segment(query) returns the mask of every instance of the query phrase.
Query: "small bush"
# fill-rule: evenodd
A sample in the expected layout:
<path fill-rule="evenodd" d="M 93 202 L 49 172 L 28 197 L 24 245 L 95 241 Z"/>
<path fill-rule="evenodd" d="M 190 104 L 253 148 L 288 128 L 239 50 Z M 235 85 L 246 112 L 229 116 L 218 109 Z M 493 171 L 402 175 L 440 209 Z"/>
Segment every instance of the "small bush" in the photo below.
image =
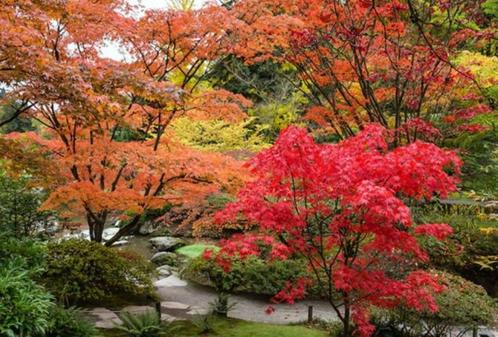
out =
<path fill-rule="evenodd" d="M 47 331 L 44 337 L 95 337 L 99 335 L 94 325 L 82 317 L 82 316 L 78 309 L 72 308 L 66 309 L 55 305 L 50 312 L 50 317 Z"/>
<path fill-rule="evenodd" d="M 449 335 L 453 327 L 458 326 L 468 330 L 481 325 L 488 325 L 492 324 L 498 308 L 493 299 L 488 296 L 483 288 L 458 276 L 443 272 L 438 272 L 442 283 L 446 286 L 446 290 L 440 294 L 436 294 L 436 300 L 438 307 L 438 312 L 433 312 L 425 311 L 419 312 L 401 307 L 393 310 L 380 310 L 374 314 L 374 322 L 377 327 L 377 336 L 381 336 L 385 333 L 389 333 L 396 336 L 411 336 L 444 337 Z"/>
<path fill-rule="evenodd" d="M 448 223 L 454 228 L 454 233 L 444 241 L 439 241 L 432 238 L 425 238 L 421 240 L 421 245 L 429 254 L 432 266 L 438 269 L 443 269 L 453 273 L 456 273 L 484 287 L 491 296 L 498 296 L 498 284 L 496 280 L 498 277 L 498 244 L 498 227 L 483 228 L 475 219 L 479 216 L 437 215 L 431 214 L 425 218 L 421 218 L 423 223 Z"/>
<path fill-rule="evenodd" d="M 292 281 L 307 274 L 307 265 L 305 261 L 294 259 L 269 261 L 256 257 L 250 257 L 243 260 L 235 261 L 232 265 L 230 276 L 224 278 L 224 282 L 230 283 L 217 288 L 227 289 L 239 292 L 244 292 L 267 295 L 274 295 L 284 287 L 286 281 Z M 189 261 L 183 272 L 183 276 L 190 280 L 203 285 L 215 286 L 214 281 L 218 278 L 214 274 L 223 272 L 221 268 L 212 261 L 199 257 Z"/>
<path fill-rule="evenodd" d="M 211 314 L 207 314 L 205 315 L 197 315 L 193 317 L 192 322 L 198 329 L 199 330 L 199 334 L 206 334 L 213 331 L 213 315 Z"/>
<path fill-rule="evenodd" d="M 142 313 L 136 314 L 125 312 L 119 315 L 120 318 L 124 324 L 116 326 L 117 329 L 122 331 L 132 337 L 155 337 L 167 335 L 168 333 L 172 331 L 171 324 L 167 322 L 161 322 L 160 318 L 155 311 L 151 310 Z"/>
<path fill-rule="evenodd" d="M 29 187 L 30 177 L 22 176 L 15 178 L 10 177 L 4 172 L 0 170 L 0 230 L 5 233 L 17 237 L 33 236 L 40 229 L 40 225 L 45 225 L 52 213 L 39 211 L 40 206 L 46 197 L 46 193 L 42 190 Z"/>
<path fill-rule="evenodd" d="M 32 275 L 40 273 L 45 266 L 46 252 L 46 246 L 43 244 L 37 241 L 29 239 L 24 239 L 20 240 L 12 237 L 8 237 L 0 235 L 0 265 L 5 265 L 15 257 L 17 266 L 28 271 Z"/>
<path fill-rule="evenodd" d="M 129 295 L 140 296 L 150 295 L 152 291 L 151 277 L 153 270 L 148 261 L 131 252 L 119 251 L 106 247 L 98 243 L 81 240 L 69 240 L 58 243 L 52 243 L 48 245 L 47 269 L 43 277 L 46 286 L 58 300 L 68 304 L 97 302 L 111 299 L 117 296 L 125 296 Z"/>
<path fill-rule="evenodd" d="M 0 336 L 13 337 L 23 336 L 24 337 L 30 337 L 44 334 L 48 326 L 48 314 L 52 304 L 52 297 L 41 287 L 34 282 L 30 277 L 30 273 L 23 269 L 23 262 L 19 259 L 13 259 L 6 263 L 0 264 Z"/>

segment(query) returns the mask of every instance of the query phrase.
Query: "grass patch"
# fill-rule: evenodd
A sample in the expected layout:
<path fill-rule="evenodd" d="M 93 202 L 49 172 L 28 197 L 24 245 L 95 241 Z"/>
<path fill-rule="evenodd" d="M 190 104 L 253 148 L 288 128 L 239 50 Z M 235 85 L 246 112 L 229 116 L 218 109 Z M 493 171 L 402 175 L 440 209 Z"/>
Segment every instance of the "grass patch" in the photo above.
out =
<path fill-rule="evenodd" d="M 256 323 L 230 319 L 212 318 L 212 332 L 201 334 L 198 327 L 191 322 L 187 321 L 183 321 L 172 323 L 178 326 L 170 337 L 197 337 L 201 336 L 210 337 L 329 337 L 328 333 L 324 331 L 299 325 L 279 325 L 260 323 Z M 120 331 L 112 329 L 113 330 L 101 330 L 103 337 L 127 337 Z"/>
<path fill-rule="evenodd" d="M 180 248 L 176 250 L 176 253 L 186 256 L 190 258 L 194 258 L 198 257 L 202 255 L 205 249 L 210 249 L 215 251 L 219 250 L 219 247 L 213 245 L 203 244 L 191 244 L 193 245 L 188 245 Z"/>

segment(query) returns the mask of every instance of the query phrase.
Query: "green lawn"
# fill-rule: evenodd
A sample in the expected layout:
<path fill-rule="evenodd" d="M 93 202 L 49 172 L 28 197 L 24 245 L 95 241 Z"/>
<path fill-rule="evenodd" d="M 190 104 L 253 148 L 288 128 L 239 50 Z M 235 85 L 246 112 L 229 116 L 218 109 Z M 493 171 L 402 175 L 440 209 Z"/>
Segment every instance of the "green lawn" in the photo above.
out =
<path fill-rule="evenodd" d="M 288 325 L 288 326 L 257 323 L 228 319 L 215 318 L 212 322 L 213 331 L 206 334 L 200 334 L 199 329 L 193 323 L 185 321 L 173 323 L 177 326 L 173 333 L 166 335 L 169 337 L 254 337 L 328 337 L 329 335 L 324 331 L 296 325 Z M 121 332 L 113 330 L 102 330 L 103 337 L 126 337 Z"/>
<path fill-rule="evenodd" d="M 195 258 L 199 256 L 203 253 L 205 249 L 219 250 L 219 247 L 213 245 L 201 244 L 191 244 L 193 245 L 188 245 L 180 248 L 176 250 L 176 253 L 184 255 L 190 258 Z"/>

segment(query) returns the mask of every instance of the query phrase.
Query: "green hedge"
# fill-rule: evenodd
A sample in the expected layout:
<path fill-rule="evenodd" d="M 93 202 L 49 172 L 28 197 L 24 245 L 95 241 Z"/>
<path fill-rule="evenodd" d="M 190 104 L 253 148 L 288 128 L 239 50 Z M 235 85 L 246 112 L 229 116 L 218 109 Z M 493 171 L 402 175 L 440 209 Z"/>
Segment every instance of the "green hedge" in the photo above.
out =
<path fill-rule="evenodd" d="M 131 252 L 114 250 L 98 243 L 81 240 L 68 240 L 57 243 L 48 244 L 47 268 L 43 276 L 43 281 L 51 293 L 61 302 L 72 304 L 91 303 L 106 301 L 116 297 L 133 296 L 146 296 L 152 293 L 152 288 L 151 278 L 153 269 L 148 261 Z"/>
<path fill-rule="evenodd" d="M 274 295 L 284 287 L 286 280 L 291 282 L 301 277 L 310 275 L 307 272 L 307 264 L 304 260 L 294 259 L 269 261 L 261 259 L 257 257 L 250 257 L 243 260 L 237 261 L 233 264 L 230 274 L 237 278 L 234 291 L 266 295 Z M 199 257 L 189 261 L 183 272 L 183 277 L 202 285 L 213 286 L 209 276 L 211 274 L 218 269 L 221 271 L 212 261 Z M 316 296 L 316 291 L 311 288 L 311 294 Z M 232 278 L 227 278 L 227 282 L 232 282 Z M 225 288 L 231 288 L 230 286 Z"/>

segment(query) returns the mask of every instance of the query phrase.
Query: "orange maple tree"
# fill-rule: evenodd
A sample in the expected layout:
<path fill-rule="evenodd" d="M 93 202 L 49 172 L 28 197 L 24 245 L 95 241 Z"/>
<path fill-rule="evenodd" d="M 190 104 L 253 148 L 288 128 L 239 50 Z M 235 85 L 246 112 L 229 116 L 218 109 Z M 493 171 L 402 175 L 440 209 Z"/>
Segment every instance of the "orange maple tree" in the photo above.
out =
<path fill-rule="evenodd" d="M 479 85 L 467 70 L 454 64 L 454 58 L 462 47 L 495 36 L 492 28 L 479 27 L 478 23 L 484 20 L 479 1 L 371 0 L 354 0 L 350 1 L 334 0 L 241 0 L 234 3 L 230 10 L 238 29 L 230 33 L 229 51 L 251 63 L 269 59 L 291 65 L 299 73 L 300 81 L 294 85 L 308 98 L 310 105 L 305 117 L 328 132 L 333 132 L 342 138 L 352 136 L 368 122 L 375 122 L 396 131 L 396 142 L 414 142 L 422 133 L 412 126 L 405 126 L 412 119 L 416 119 L 415 125 L 425 124 L 424 128 L 430 128 L 431 124 L 441 121 L 440 116 L 447 115 L 459 118 L 459 111 L 463 108 L 481 113 L 483 104 L 494 104 L 485 99 L 481 94 Z M 484 112 L 492 110 L 488 106 Z"/>
<path fill-rule="evenodd" d="M 91 240 L 101 241 L 104 228 L 111 217 L 120 217 L 127 220 L 116 235 L 106 242 L 109 246 L 124 235 L 132 233 L 139 228 L 143 216 L 148 210 L 160 208 L 169 203 L 193 202 L 218 189 L 230 190 L 239 184 L 242 178 L 239 162 L 223 155 L 193 151 L 176 142 L 166 128 L 176 116 L 185 115 L 201 118 L 221 118 L 236 120 L 243 118 L 243 110 L 251 103 L 240 96 L 210 88 L 201 81 L 207 65 L 217 55 L 222 29 L 215 17 L 221 13 L 219 7 L 208 7 L 202 11 L 147 11 L 141 16 L 134 15 L 134 9 L 125 1 L 26 1 L 1 1 L 0 26 L 0 80 L 9 90 L 2 103 L 17 107 L 15 114 L 28 114 L 39 126 L 39 131 L 22 138 L 26 147 L 35 147 L 44 152 L 56 166 L 59 178 L 43 207 L 60 211 L 62 215 L 84 217 L 88 223 Z M 102 46 L 112 42 L 127 51 L 127 58 L 118 61 L 102 56 Z"/>

